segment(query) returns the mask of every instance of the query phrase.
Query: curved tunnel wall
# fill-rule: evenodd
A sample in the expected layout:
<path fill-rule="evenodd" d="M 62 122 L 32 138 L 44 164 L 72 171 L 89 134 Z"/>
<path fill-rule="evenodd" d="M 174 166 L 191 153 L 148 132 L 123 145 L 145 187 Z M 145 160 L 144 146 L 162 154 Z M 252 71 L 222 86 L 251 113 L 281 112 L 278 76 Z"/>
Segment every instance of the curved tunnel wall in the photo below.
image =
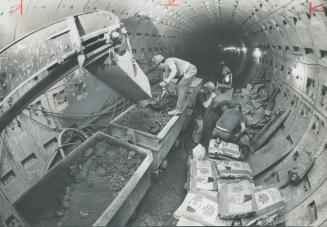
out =
<path fill-rule="evenodd" d="M 324 224 L 326 219 L 326 168 L 326 158 L 327 82 L 327 22 L 326 11 L 309 14 L 309 1 L 289 0 L 181 0 L 176 1 L 177 6 L 167 8 L 161 5 L 165 1 L 153 0 L 114 0 L 110 1 L 92 0 L 75 1 L 69 0 L 51 0 L 42 3 L 30 0 L 25 0 L 23 15 L 16 12 L 10 12 L 12 2 L 0 1 L 0 48 L 37 28 L 44 26 L 61 18 L 80 12 L 99 9 L 111 11 L 121 18 L 131 35 L 133 52 L 144 71 L 149 70 L 152 56 L 159 53 L 169 56 L 180 57 L 193 62 L 199 67 L 199 73 L 207 78 L 214 78 L 217 70 L 215 64 L 219 59 L 219 44 L 226 46 L 247 46 L 247 53 L 229 52 L 224 56 L 235 75 L 234 80 L 236 87 L 240 87 L 247 83 L 257 79 L 271 80 L 271 87 L 278 87 L 281 91 L 277 98 L 276 109 L 287 109 L 291 111 L 282 131 L 273 137 L 271 142 L 255 153 L 250 160 L 258 174 L 256 178 L 257 182 L 268 183 L 280 186 L 286 183 L 288 167 L 294 164 L 294 157 L 302 156 L 308 152 L 317 157 L 316 163 L 305 180 L 296 186 L 287 186 L 282 190 L 287 196 L 288 205 L 286 213 L 287 224 L 314 225 Z M 28 178 L 22 166 L 16 166 L 16 171 L 21 178 Z M 40 145 L 37 149 L 42 157 L 43 143 L 35 134 L 33 140 Z M 253 57 L 254 48 L 260 49 L 262 55 Z M 15 134 L 11 134 L 9 142 L 17 144 Z M 65 125 L 61 122 L 54 121 L 52 126 Z M 25 156 L 16 154 L 15 159 L 22 160 Z M 35 126 L 34 133 L 44 128 Z M 22 148 L 18 146 L 9 149 L 17 151 Z M 29 185 L 33 180 L 23 183 Z M 313 1 L 314 5 L 322 1 Z M 89 83 L 98 83 L 91 79 Z M 31 140 L 30 134 L 25 140 Z M 1 78 L 2 83 L 7 78 Z M 103 91 L 109 91 L 102 86 Z M 282 162 L 280 157 L 286 157 Z"/>

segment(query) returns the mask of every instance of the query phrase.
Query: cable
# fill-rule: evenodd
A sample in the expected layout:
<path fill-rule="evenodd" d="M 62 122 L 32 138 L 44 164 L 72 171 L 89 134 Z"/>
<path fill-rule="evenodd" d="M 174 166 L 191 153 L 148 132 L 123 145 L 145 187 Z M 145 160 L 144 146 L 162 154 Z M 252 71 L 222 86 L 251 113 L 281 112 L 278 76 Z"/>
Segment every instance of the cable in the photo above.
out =
<path fill-rule="evenodd" d="M 69 143 L 67 144 L 66 144 L 60 147 L 56 148 L 55 152 L 52 154 L 46 166 L 44 173 L 45 175 L 48 172 L 52 163 L 52 162 L 54 159 L 59 149 L 72 145 L 77 145 L 82 143 Z M 64 158 L 63 156 L 62 158 Z"/>
<path fill-rule="evenodd" d="M 81 130 L 73 128 L 66 128 L 62 130 L 58 136 L 58 146 L 51 156 L 48 162 L 44 171 L 44 173 L 48 172 L 49 169 L 51 164 L 58 153 L 58 151 L 61 156 L 63 160 L 66 156 L 62 148 L 66 147 L 71 145 L 80 144 L 86 140 L 87 138 L 87 136 Z M 71 143 L 63 144 L 63 137 L 66 132 L 68 132 L 71 131 L 77 133 L 82 140 L 82 142 L 80 143 Z"/>
<path fill-rule="evenodd" d="M 26 118 L 27 117 L 38 124 L 39 124 L 44 127 L 45 127 L 54 131 L 59 131 L 63 129 L 56 127 L 58 128 L 53 128 L 42 123 L 38 121 L 33 118 L 22 112 L 22 116 L 23 114 Z"/>
<path fill-rule="evenodd" d="M 81 130 L 73 128 L 66 128 L 64 129 L 59 133 L 58 138 L 58 144 L 59 148 L 60 148 L 59 152 L 60 152 L 63 158 L 65 158 L 65 156 L 64 152 L 60 147 L 64 146 L 63 145 L 63 137 L 65 133 L 71 131 L 76 133 L 80 136 L 83 141 L 84 141 L 88 138 L 87 137 Z"/>
<path fill-rule="evenodd" d="M 101 105 L 100 104 L 96 111 L 96 114 L 100 113 L 99 112 L 103 107 L 112 94 L 113 90 L 109 90 L 108 94 L 107 95 L 104 99 Z"/>
<path fill-rule="evenodd" d="M 113 114 L 112 113 L 111 118 L 104 131 L 102 132 L 106 132 L 110 125 L 110 123 L 113 119 L 115 115 L 117 106 L 117 101 L 118 97 L 116 97 L 116 101 L 115 102 Z"/>
<path fill-rule="evenodd" d="M 71 118 L 84 118 L 100 116 L 105 115 L 110 113 L 113 108 L 113 107 L 104 112 L 96 114 L 82 115 L 73 115 L 58 113 L 50 111 L 42 110 L 37 108 L 31 107 L 26 107 L 26 109 L 29 109 L 44 112 L 42 113 L 46 113 L 56 115 L 56 117 Z"/>

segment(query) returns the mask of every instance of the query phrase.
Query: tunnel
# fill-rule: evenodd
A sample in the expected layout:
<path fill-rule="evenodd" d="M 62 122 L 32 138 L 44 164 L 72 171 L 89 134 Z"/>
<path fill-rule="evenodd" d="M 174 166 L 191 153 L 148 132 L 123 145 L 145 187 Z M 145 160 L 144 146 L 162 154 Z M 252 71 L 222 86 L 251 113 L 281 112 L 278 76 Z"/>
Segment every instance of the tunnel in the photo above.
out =
<path fill-rule="evenodd" d="M 41 1 L 21 0 L 19 1 L 0 1 L 0 69 L 6 69 L 6 73 L 0 74 L 0 102 L 4 101 L 7 94 L 17 86 L 20 76 L 16 71 L 17 66 L 25 63 L 19 58 L 7 62 L 1 52 L 17 41 L 17 52 L 24 46 L 20 46 L 18 41 L 30 34 L 70 16 L 91 12 L 107 11 L 117 16 L 125 26 L 131 41 L 131 51 L 139 66 L 149 78 L 150 84 L 160 77 L 159 72 L 151 70 L 153 56 L 159 54 L 168 57 L 176 57 L 189 61 L 198 67 L 198 77 L 206 81 L 220 81 L 221 60 L 233 71 L 233 86 L 235 90 L 244 88 L 248 84 L 266 83 L 270 91 L 277 90 L 274 110 L 282 110 L 289 115 L 268 142 L 250 156 L 249 161 L 254 168 L 256 183 L 269 184 L 280 188 L 287 201 L 284 217 L 286 226 L 327 226 L 326 206 L 327 198 L 326 154 L 327 144 L 326 136 L 327 114 L 327 3 L 322 0 L 169 0 L 50 0 Z M 49 160 L 61 159 L 58 149 L 58 134 L 65 128 L 83 128 L 92 134 L 91 124 L 107 129 L 107 116 L 110 112 L 109 120 L 126 109 L 133 102 L 107 86 L 106 83 L 94 77 L 88 72 L 74 68 L 67 77 L 58 79 L 47 91 L 43 91 L 20 113 L 10 116 L 10 121 L 1 133 L 0 150 L 0 173 L 1 179 L 0 204 L 0 219 L 5 225 L 19 219 L 18 215 L 11 205 L 41 177 L 49 166 Z M 315 158 L 315 163 L 300 183 L 293 185 L 287 183 L 289 166 L 308 154 Z M 43 52 L 34 59 L 41 59 Z M 32 68 L 26 67 L 27 71 L 32 72 Z"/>

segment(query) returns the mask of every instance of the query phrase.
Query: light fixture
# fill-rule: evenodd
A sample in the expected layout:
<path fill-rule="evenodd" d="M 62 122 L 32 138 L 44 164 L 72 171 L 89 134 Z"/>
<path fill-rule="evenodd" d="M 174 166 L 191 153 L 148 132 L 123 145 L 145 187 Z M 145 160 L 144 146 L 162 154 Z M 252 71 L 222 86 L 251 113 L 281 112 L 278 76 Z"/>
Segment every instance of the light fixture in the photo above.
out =
<path fill-rule="evenodd" d="M 230 46 L 232 47 L 227 47 L 223 49 L 223 51 L 230 50 L 236 50 L 236 47 Z"/>
<path fill-rule="evenodd" d="M 259 48 L 255 48 L 253 54 L 254 57 L 259 58 L 262 56 L 262 53 L 260 49 Z"/>

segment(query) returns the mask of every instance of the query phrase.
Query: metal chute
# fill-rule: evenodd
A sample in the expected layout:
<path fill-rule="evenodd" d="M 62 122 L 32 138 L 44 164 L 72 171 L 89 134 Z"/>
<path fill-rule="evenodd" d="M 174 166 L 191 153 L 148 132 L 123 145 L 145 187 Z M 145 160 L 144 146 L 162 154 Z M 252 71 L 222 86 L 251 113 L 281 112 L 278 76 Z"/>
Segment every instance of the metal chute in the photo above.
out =
<path fill-rule="evenodd" d="M 0 89 L 0 96 L 2 100 L 0 104 L 0 131 L 6 128 L 9 123 L 29 104 L 54 84 L 79 68 L 85 68 L 107 85 L 128 99 L 135 101 L 151 98 L 151 92 L 148 79 L 136 62 L 131 53 L 127 52 L 122 55 L 116 53 L 116 49 L 120 46 L 127 35 L 126 31 L 119 18 L 110 12 L 104 11 L 97 11 L 69 17 L 36 31 L 9 45 L 0 51 L 0 69 L 1 83 L 5 89 Z M 109 53 L 114 53 L 114 59 L 111 59 L 111 64 L 105 64 L 106 60 L 111 58 Z"/>

